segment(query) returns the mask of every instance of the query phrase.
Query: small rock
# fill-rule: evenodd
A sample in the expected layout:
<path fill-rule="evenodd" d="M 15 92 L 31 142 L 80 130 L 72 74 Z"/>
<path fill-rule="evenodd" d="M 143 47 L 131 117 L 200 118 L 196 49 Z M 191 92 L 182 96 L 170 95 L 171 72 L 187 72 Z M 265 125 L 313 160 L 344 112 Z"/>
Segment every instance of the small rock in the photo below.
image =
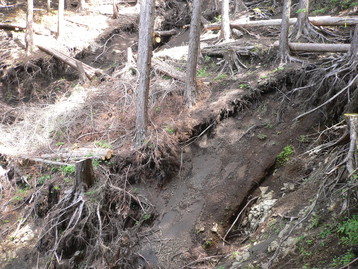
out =
<path fill-rule="evenodd" d="M 279 247 L 279 243 L 278 242 L 274 240 L 275 241 L 272 241 L 268 247 L 268 249 L 267 249 L 269 253 L 273 252 L 274 251 Z"/>

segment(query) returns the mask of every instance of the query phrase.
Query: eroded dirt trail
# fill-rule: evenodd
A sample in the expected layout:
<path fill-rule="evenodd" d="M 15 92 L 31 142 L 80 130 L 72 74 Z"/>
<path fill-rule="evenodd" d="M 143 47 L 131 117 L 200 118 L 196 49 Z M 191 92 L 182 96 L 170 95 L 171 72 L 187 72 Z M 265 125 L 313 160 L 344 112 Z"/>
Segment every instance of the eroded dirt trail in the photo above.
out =
<path fill-rule="evenodd" d="M 298 123 L 293 123 L 292 119 L 299 114 L 300 109 L 289 107 L 281 107 L 280 102 L 281 96 L 276 93 L 268 93 L 263 98 L 262 103 L 254 104 L 248 109 L 222 121 L 209 133 L 205 134 L 193 144 L 183 149 L 183 163 L 180 175 L 169 183 L 158 196 L 156 190 L 147 184 L 144 192 L 155 206 L 159 215 L 153 227 L 155 232 L 143 245 L 140 253 L 153 265 L 165 268 L 179 268 L 193 260 L 203 256 L 206 248 L 208 253 L 220 253 L 221 239 L 210 230 L 217 224 L 219 234 L 224 236 L 239 208 L 246 200 L 274 170 L 276 157 L 285 146 L 292 145 L 297 146 L 300 135 L 306 134 L 311 130 L 314 119 L 309 117 Z M 228 91 L 240 91 L 234 88 Z M 281 113 L 283 108 L 286 113 Z M 243 92 L 242 97 L 247 93 Z"/>

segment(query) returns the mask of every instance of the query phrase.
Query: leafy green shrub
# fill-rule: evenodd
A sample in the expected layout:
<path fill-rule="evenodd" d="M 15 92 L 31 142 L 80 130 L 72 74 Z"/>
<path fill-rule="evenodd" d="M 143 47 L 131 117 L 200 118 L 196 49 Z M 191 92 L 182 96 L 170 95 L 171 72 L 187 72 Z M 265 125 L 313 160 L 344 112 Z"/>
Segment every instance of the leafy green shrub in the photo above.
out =
<path fill-rule="evenodd" d="M 340 237 L 340 241 L 343 245 L 347 246 L 351 246 L 358 245 L 358 215 L 353 215 L 350 219 L 346 219 L 342 224 L 338 226 L 338 231 L 337 229 L 338 234 Z"/>
<path fill-rule="evenodd" d="M 276 161 L 279 166 L 282 166 L 286 164 L 289 160 L 292 155 L 293 155 L 294 151 L 293 146 L 289 145 L 287 146 L 285 146 L 282 151 L 281 151 L 277 157 Z"/>
<path fill-rule="evenodd" d="M 70 175 L 75 173 L 75 166 L 73 165 L 65 165 L 67 166 L 63 166 L 58 170 L 61 172 L 66 175 L 66 177 L 70 176 Z"/>

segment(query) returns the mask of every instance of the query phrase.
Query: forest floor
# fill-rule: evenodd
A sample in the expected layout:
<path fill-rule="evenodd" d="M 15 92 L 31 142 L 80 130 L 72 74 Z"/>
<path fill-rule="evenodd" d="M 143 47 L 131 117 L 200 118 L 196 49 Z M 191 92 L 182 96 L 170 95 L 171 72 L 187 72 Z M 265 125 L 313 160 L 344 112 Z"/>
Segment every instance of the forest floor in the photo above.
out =
<path fill-rule="evenodd" d="M 253 50 L 239 59 L 248 67 L 232 75 L 221 72 L 222 59 L 204 56 L 199 67 L 199 103 L 190 110 L 184 106 L 182 95 L 183 83 L 170 77 L 154 67 L 152 74 L 150 100 L 150 134 L 147 151 L 139 155 L 131 147 L 134 130 L 134 93 L 137 78 L 135 68 L 127 59 L 128 46 L 136 53 L 138 13 L 133 7 L 121 7 L 121 19 L 113 19 L 103 10 L 77 12 L 73 10 L 66 12 L 66 30 L 61 40 L 54 39 L 56 16 L 40 9 L 36 15 L 37 31 L 48 34 L 37 35 L 34 42 L 57 49 L 105 72 L 107 76 L 80 84 L 75 70 L 37 50 L 29 58 L 23 53 L 24 32 L 0 32 L 1 55 L 0 106 L 0 204 L 1 208 L 0 225 L 0 268 L 258 268 L 348 268 L 356 268 L 357 245 L 347 244 L 344 238 L 357 236 L 356 180 L 347 182 L 335 174 L 342 159 L 342 148 L 347 149 L 349 140 L 321 151 L 320 145 L 344 136 L 347 126 L 342 117 L 319 110 L 298 120 L 293 120 L 311 107 L 304 95 L 295 97 L 292 92 L 305 71 L 302 65 L 294 64 L 279 67 L 277 52 L 278 27 L 251 29 L 240 38 L 241 47 L 254 46 Z M 72 204 L 63 211 L 57 205 L 65 203 L 74 183 L 74 155 L 79 152 L 81 158 L 92 157 L 97 183 L 81 195 L 82 208 Z M 156 47 L 152 57 L 166 62 L 180 72 L 185 70 L 188 36 L 188 29 L 179 28 L 179 33 Z M 25 15 L 21 9 L 5 9 L 0 23 L 24 24 Z M 204 33 L 202 43 L 211 44 L 217 41 L 218 33 Z M 184 9 L 184 2 L 172 1 L 171 12 Z M 318 55 L 299 56 L 313 63 L 323 56 Z"/>

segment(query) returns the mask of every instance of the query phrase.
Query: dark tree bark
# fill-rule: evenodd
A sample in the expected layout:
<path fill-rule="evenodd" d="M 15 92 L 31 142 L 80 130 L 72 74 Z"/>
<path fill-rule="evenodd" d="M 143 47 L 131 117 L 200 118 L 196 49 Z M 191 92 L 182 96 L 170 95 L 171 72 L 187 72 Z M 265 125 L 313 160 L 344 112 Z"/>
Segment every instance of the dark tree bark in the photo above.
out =
<path fill-rule="evenodd" d="M 282 18 L 281 29 L 279 45 L 279 56 L 281 64 L 287 63 L 288 59 L 290 58 L 289 55 L 289 41 L 288 43 L 289 25 L 290 12 L 291 4 L 291 0 L 285 0 L 284 3 L 282 14 Z"/>
<path fill-rule="evenodd" d="M 145 140 L 146 136 L 148 121 L 148 101 L 150 78 L 150 74 L 152 50 L 152 46 L 154 14 L 154 0 L 142 0 L 140 10 L 139 40 L 138 45 L 138 63 L 139 79 L 136 100 L 136 128 L 135 139 L 134 144 L 135 148 L 139 148 Z"/>
<path fill-rule="evenodd" d="M 64 0 L 59 0 L 58 5 L 58 19 L 57 38 L 60 38 L 61 34 L 62 35 L 64 27 Z"/>
<path fill-rule="evenodd" d="M 221 32 L 222 38 L 226 41 L 230 40 L 231 36 L 230 20 L 229 15 L 229 0 L 222 0 L 222 21 Z"/>
<path fill-rule="evenodd" d="M 88 159 L 77 162 L 75 166 L 75 189 L 79 190 L 86 190 L 93 186 L 95 179 L 93 170 L 92 161 L 91 159 Z"/>
<path fill-rule="evenodd" d="M 299 11 L 297 21 L 297 31 L 296 40 L 297 40 L 302 36 L 303 32 L 303 30 L 306 24 L 309 24 L 308 14 L 309 8 L 309 0 L 300 0 L 299 5 Z"/>
<path fill-rule="evenodd" d="M 200 40 L 200 20 L 201 0 L 193 0 L 193 10 L 190 27 L 189 42 L 188 58 L 186 75 L 185 92 L 184 91 L 185 102 L 188 107 L 192 107 L 196 103 L 197 99 L 197 77 L 196 79 L 198 56 L 199 52 Z"/>
<path fill-rule="evenodd" d="M 26 54 L 29 55 L 33 52 L 34 43 L 33 34 L 33 0 L 27 0 L 27 10 L 26 29 L 26 35 L 25 39 L 26 47 Z"/>

